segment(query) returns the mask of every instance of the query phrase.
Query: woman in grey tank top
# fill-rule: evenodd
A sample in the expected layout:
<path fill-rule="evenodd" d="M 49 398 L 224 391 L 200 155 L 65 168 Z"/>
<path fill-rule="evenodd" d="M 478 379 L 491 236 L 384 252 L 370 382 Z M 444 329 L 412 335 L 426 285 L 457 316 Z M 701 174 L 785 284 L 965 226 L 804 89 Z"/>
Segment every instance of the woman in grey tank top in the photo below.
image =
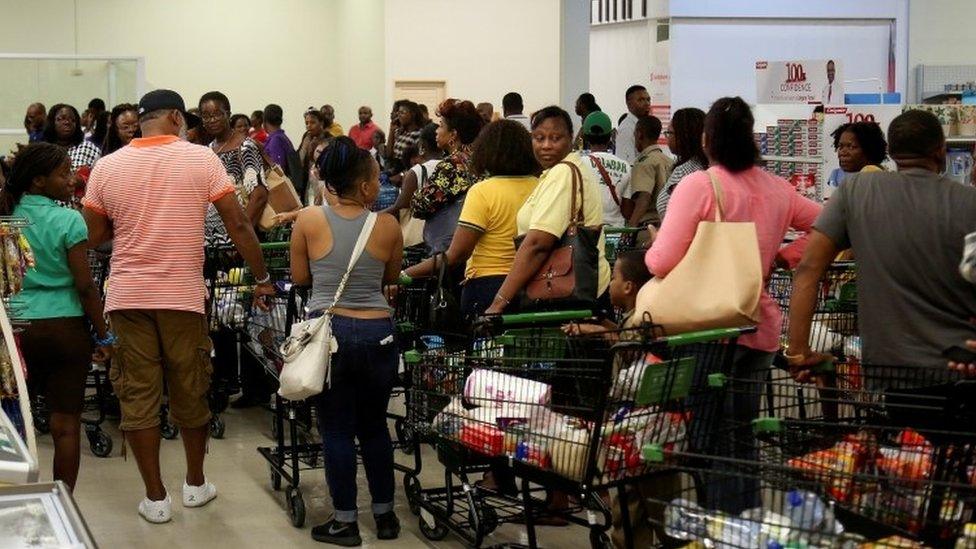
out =
<path fill-rule="evenodd" d="M 323 440 L 326 476 L 335 513 L 329 521 L 312 529 L 313 540 L 343 545 L 359 545 L 356 473 L 357 465 L 356 443 L 358 439 L 371 492 L 373 514 L 379 539 L 396 539 L 401 528 L 393 510 L 394 490 L 393 450 L 385 415 L 399 365 L 390 308 L 383 294 L 383 285 L 397 282 L 402 260 L 402 235 L 398 221 L 390 214 L 379 214 L 362 254 L 352 268 L 347 284 L 336 303 L 335 295 L 339 282 L 346 271 L 355 245 L 369 214 L 368 206 L 379 194 L 379 168 L 368 152 L 358 148 L 350 138 L 340 135 L 319 157 L 317 166 L 328 188 L 338 196 L 337 204 L 305 208 L 298 215 L 291 239 L 291 269 L 294 284 L 312 287 L 309 315 L 321 315 L 331 308 L 333 333 L 338 343 L 338 350 L 332 357 L 331 386 L 317 397 L 319 429 Z"/>

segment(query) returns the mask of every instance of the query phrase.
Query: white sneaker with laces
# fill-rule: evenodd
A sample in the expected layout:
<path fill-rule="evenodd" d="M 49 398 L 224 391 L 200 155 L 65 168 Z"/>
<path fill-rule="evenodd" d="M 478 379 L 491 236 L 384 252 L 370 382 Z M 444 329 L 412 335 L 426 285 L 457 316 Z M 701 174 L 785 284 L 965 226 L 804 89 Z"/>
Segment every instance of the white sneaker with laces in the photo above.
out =
<path fill-rule="evenodd" d="M 160 524 L 165 523 L 170 521 L 172 517 L 172 502 L 169 494 L 167 492 L 166 499 L 159 501 L 155 501 L 145 498 L 139 503 L 139 514 L 146 520 L 151 523 Z"/>
<path fill-rule="evenodd" d="M 184 507 L 202 507 L 217 497 L 217 491 L 215 485 L 205 480 L 203 485 L 199 486 L 190 486 L 184 480 L 183 491 L 183 503 Z"/>

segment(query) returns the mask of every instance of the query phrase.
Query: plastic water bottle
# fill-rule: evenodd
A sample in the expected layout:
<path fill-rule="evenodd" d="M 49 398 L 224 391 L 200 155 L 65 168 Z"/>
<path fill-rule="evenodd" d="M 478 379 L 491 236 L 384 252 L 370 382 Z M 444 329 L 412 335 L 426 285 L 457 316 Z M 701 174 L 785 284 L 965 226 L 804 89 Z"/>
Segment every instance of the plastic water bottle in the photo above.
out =
<path fill-rule="evenodd" d="M 708 535 L 708 528 L 709 514 L 697 504 L 684 499 L 676 499 L 671 502 L 666 509 L 665 524 L 665 532 L 670 537 L 683 540 L 694 540 L 703 538 Z"/>
<path fill-rule="evenodd" d="M 813 532 L 819 530 L 824 521 L 826 505 L 815 493 L 801 490 L 793 490 L 787 493 L 785 513 L 795 528 L 808 532 Z"/>

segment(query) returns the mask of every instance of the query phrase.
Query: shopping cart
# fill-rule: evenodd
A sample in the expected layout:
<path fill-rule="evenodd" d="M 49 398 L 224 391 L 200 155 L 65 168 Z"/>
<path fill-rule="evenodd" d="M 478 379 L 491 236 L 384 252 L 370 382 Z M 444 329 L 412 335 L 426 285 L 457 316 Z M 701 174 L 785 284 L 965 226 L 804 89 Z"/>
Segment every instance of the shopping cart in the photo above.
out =
<path fill-rule="evenodd" d="M 836 262 L 829 266 L 818 286 L 810 334 L 810 346 L 813 351 L 832 355 L 835 363 L 842 369 L 848 364 L 855 366 L 861 360 L 861 345 L 858 329 L 858 316 L 856 274 L 855 262 Z M 793 287 L 793 272 L 784 270 L 777 270 L 772 273 L 767 288 L 769 294 L 779 306 L 783 318 L 781 341 L 784 349 L 788 345 L 789 323 L 789 310 Z M 784 353 L 779 352 L 774 363 L 779 370 L 770 370 L 768 381 L 787 378 L 788 365 Z M 815 392 L 812 387 L 797 387 L 797 398 L 803 403 L 805 393 Z M 828 387 L 834 382 L 826 375 L 818 379 L 818 384 Z M 829 415 L 834 414 L 830 401 L 824 413 Z"/>
<path fill-rule="evenodd" d="M 303 527 L 306 516 L 306 506 L 300 486 L 301 472 L 321 468 L 323 447 L 317 430 L 317 410 L 311 402 L 286 400 L 276 393 L 274 398 L 272 424 L 273 446 L 260 447 L 256 449 L 268 463 L 271 488 L 275 491 L 280 490 L 284 480 L 286 509 L 293 527 Z M 259 354 L 268 372 L 277 379 L 284 364 L 280 349 L 286 338 L 290 326 L 306 318 L 306 307 L 310 296 L 308 288 L 289 285 L 281 289 L 273 299 L 270 310 L 267 314 L 251 316 L 248 330 L 254 335 L 255 351 Z M 387 417 L 393 420 L 396 438 L 393 442 L 394 448 L 413 450 L 412 432 L 405 430 L 404 416 L 388 412 Z M 395 469 L 405 472 L 413 469 L 395 463 Z M 391 399 L 404 390 L 400 387 L 394 389 Z"/>
<path fill-rule="evenodd" d="M 605 247 L 605 252 L 608 262 L 613 265 L 618 254 L 624 251 L 638 248 L 636 237 L 638 233 L 646 229 L 634 227 L 608 227 L 604 227 Z"/>
<path fill-rule="evenodd" d="M 752 521 L 765 530 L 781 528 L 776 541 L 838 546 L 847 541 L 887 539 L 897 536 L 936 546 L 949 546 L 962 534 L 965 524 L 973 521 L 976 498 L 976 384 L 943 367 L 843 365 L 823 367 L 817 375 L 829 374 L 835 383 L 829 390 L 821 389 L 816 403 L 798 396 L 797 385 L 790 380 L 760 381 L 729 379 L 736 392 L 759 401 L 772 393 L 772 399 L 764 402 L 759 415 L 751 420 L 730 420 L 715 437 L 732 443 L 711 459 L 711 472 L 721 469 L 724 475 L 737 477 L 738 489 L 749 491 Z M 705 505 L 709 515 L 731 519 L 742 518 L 743 509 L 726 509 Z M 717 499 L 740 497 L 714 478 Z M 692 499 L 679 493 L 677 507 L 688 507 Z M 841 539 L 839 523 L 848 537 Z M 787 499 L 779 501 L 775 494 L 785 494 Z"/>
<path fill-rule="evenodd" d="M 415 472 L 407 475 L 403 483 L 412 510 L 421 514 L 420 531 L 429 539 L 437 541 L 452 531 L 470 546 L 481 546 L 500 523 L 525 522 L 529 546 L 536 546 L 535 522 L 544 516 L 555 516 L 588 528 L 592 546 L 609 547 L 610 510 L 604 492 L 671 469 L 671 453 L 688 444 L 691 424 L 716 422 L 714 411 L 704 406 L 689 407 L 695 395 L 724 390 L 721 374 L 728 366 L 736 338 L 746 330 L 731 329 L 668 337 L 652 327 L 582 336 L 566 336 L 558 325 L 590 317 L 589 310 L 502 316 L 467 344 L 430 349 L 415 358 L 410 415 L 418 442 L 433 444 L 445 469 L 444 486 L 424 488 Z M 490 489 L 471 482 L 470 475 L 506 464 L 522 484 L 515 493 Z M 568 494 L 576 499 L 563 510 L 547 509 L 546 491 Z"/>

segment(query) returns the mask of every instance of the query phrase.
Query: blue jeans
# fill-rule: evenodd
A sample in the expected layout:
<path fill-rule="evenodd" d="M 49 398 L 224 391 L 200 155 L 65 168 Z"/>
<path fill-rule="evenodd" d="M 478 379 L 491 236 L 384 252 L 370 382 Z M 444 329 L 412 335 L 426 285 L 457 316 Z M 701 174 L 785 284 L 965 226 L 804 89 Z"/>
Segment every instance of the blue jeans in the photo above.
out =
<path fill-rule="evenodd" d="M 390 318 L 376 319 L 358 319 L 335 315 L 332 320 L 333 332 L 340 348 L 332 357 L 331 385 L 317 399 L 319 428 L 323 441 L 326 477 L 335 511 L 335 520 L 354 523 L 357 519 L 357 465 L 356 442 L 358 438 L 372 502 L 372 513 L 377 515 L 392 511 L 394 496 L 394 470 L 393 449 L 385 415 L 396 378 L 398 362 L 393 323 Z"/>

